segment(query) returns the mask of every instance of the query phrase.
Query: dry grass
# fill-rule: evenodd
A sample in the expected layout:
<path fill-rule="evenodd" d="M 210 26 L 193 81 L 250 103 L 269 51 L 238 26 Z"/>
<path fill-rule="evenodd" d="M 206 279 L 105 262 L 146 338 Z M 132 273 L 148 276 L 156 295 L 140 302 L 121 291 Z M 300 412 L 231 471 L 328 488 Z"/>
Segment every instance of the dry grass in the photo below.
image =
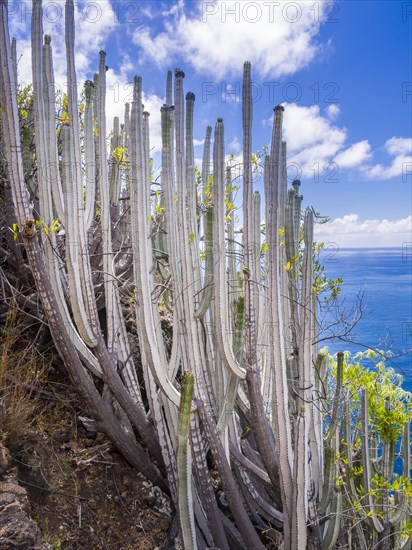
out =
<path fill-rule="evenodd" d="M 5 325 L 1 327 L 0 340 L 0 424 L 6 437 L 6 445 L 11 449 L 19 447 L 35 420 L 40 403 L 39 393 L 46 370 L 45 360 L 33 344 L 22 334 L 24 330 L 21 314 L 16 307 L 12 307 L 8 313 Z"/>

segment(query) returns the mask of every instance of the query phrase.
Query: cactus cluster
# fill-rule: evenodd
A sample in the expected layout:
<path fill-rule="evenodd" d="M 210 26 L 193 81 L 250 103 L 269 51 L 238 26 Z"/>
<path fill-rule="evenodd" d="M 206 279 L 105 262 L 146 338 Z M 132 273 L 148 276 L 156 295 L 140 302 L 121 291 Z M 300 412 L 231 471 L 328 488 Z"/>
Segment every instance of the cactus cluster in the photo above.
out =
<path fill-rule="evenodd" d="M 202 170 L 196 178 L 193 147 L 194 93 L 184 94 L 184 71 L 167 74 L 166 100 L 161 110 L 162 151 L 160 185 L 155 193 L 151 181 L 149 113 L 142 106 L 142 77 L 135 76 L 132 104 L 126 106 L 124 121 L 114 120 L 110 149 L 108 153 L 105 105 L 105 53 L 101 51 L 98 74 L 84 86 L 85 110 L 80 132 L 74 52 L 74 1 L 66 0 L 67 104 L 68 120 L 57 134 L 51 38 L 42 34 L 42 0 L 34 0 L 32 27 L 33 108 L 37 180 L 34 192 L 25 180 L 25 143 L 21 141 L 18 114 L 15 42 L 10 45 L 6 0 L 0 0 L 1 128 L 14 209 L 30 268 L 57 348 L 75 384 L 99 425 L 128 461 L 170 496 L 176 508 L 183 548 L 265 548 L 265 532 L 275 529 L 282 533 L 284 550 L 312 548 L 332 549 L 344 544 L 345 532 L 353 532 L 353 548 L 410 548 L 411 538 L 396 526 L 405 525 L 411 499 L 401 487 L 395 512 L 390 510 L 388 489 L 379 500 L 383 513 L 378 513 L 371 485 L 371 463 L 379 463 L 384 480 L 391 480 L 395 442 L 374 446 L 368 430 L 368 391 L 362 390 L 360 422 L 354 422 L 348 396 L 343 389 L 344 354 L 338 355 L 333 393 L 327 388 L 331 367 L 330 358 L 316 347 L 316 303 L 313 290 L 313 210 L 301 211 L 300 181 L 287 190 L 286 145 L 282 139 L 283 106 L 275 106 L 271 144 L 263 168 L 265 213 L 261 211 L 261 194 L 253 188 L 251 65 L 244 63 L 242 104 L 243 124 L 243 230 L 235 235 L 234 214 L 226 208 L 232 201 L 232 174 L 225 161 L 224 120 L 206 129 Z M 139 340 L 141 372 L 136 366 L 125 317 L 127 292 L 132 296 L 134 325 Z M 57 218 L 62 235 L 32 232 L 35 218 L 49 225 Z M 173 339 L 169 347 L 161 328 L 161 309 L 173 318 Z M 409 478 L 409 423 L 404 422 L 404 479 Z M 350 473 L 360 459 L 363 473 L 362 485 Z M 346 459 L 345 491 L 336 483 Z M 354 448 L 357 436 L 362 438 L 361 452 Z M 354 515 L 342 511 L 352 506 Z M 265 216 L 264 236 L 261 220 Z"/>

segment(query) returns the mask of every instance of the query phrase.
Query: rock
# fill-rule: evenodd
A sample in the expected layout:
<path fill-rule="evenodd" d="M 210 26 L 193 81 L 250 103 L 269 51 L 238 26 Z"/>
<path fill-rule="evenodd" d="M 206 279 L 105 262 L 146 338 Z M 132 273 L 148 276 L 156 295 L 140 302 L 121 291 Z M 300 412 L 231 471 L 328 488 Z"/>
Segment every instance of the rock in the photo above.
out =
<path fill-rule="evenodd" d="M 42 540 L 40 531 L 36 524 L 32 521 L 28 515 L 30 507 L 27 497 L 26 490 L 22 487 L 13 479 L 7 479 L 0 482 L 0 548 L 3 550 L 27 549 L 34 550 L 50 550 L 50 546 Z"/>
<path fill-rule="evenodd" d="M 8 450 L 0 441 L 0 475 L 3 475 L 10 463 L 11 458 Z"/>

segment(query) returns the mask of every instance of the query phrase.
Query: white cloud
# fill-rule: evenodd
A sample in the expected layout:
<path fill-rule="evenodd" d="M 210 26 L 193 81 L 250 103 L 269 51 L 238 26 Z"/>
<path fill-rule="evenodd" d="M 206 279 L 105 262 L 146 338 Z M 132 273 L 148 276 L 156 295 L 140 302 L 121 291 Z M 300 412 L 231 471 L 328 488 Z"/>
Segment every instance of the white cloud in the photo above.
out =
<path fill-rule="evenodd" d="M 322 8 L 324 0 L 317 3 L 318 17 L 309 3 L 304 1 L 290 2 L 245 2 L 228 0 L 224 1 L 188 3 L 190 7 L 190 15 L 184 11 L 184 4 L 181 0 L 167 12 L 173 16 L 167 19 L 161 32 L 153 32 L 148 26 L 141 26 L 133 33 L 133 40 L 142 50 L 144 58 L 153 61 L 161 68 L 170 65 L 172 60 L 180 56 L 197 71 L 209 75 L 213 74 L 216 79 L 232 74 L 239 74 L 244 60 L 250 60 L 261 77 L 269 76 L 276 77 L 292 74 L 309 64 L 314 58 L 322 54 L 322 47 L 316 39 L 324 12 Z"/>
<path fill-rule="evenodd" d="M 340 108 L 337 104 L 331 103 L 326 109 L 327 115 L 330 120 L 334 120 L 339 116 L 340 112 Z"/>
<path fill-rule="evenodd" d="M 392 162 L 389 166 L 384 166 L 380 164 L 375 165 L 371 167 L 364 167 L 363 169 L 368 179 L 378 179 L 382 180 L 402 176 L 406 179 L 407 175 L 412 174 L 412 156 L 407 157 L 402 155 L 398 155 Z"/>
<path fill-rule="evenodd" d="M 367 140 L 363 140 L 352 145 L 340 153 L 335 157 L 335 161 L 340 168 L 349 168 L 359 166 L 366 161 L 370 159 L 371 155 L 371 146 Z"/>
<path fill-rule="evenodd" d="M 400 246 L 404 242 L 410 242 L 412 237 L 412 216 L 402 219 L 397 220 L 377 219 L 371 219 L 361 220 L 358 214 L 351 213 L 330 221 L 328 223 L 315 226 L 315 237 L 316 241 L 333 242 L 342 247 L 359 247 Z"/>
<path fill-rule="evenodd" d="M 321 115 L 319 106 L 315 105 L 308 107 L 300 106 L 295 103 L 285 104 L 284 123 L 284 136 L 288 144 L 288 149 L 290 153 L 300 153 L 308 148 L 322 145 L 328 142 L 330 150 L 329 154 L 332 155 L 338 151 L 346 139 L 346 130 L 332 125 L 331 122 Z"/>
<path fill-rule="evenodd" d="M 288 165 L 298 179 L 313 177 L 313 170 L 318 172 L 328 168 L 329 163 L 333 162 L 337 154 L 342 151 L 347 137 L 347 130 L 332 124 L 330 120 L 321 115 L 319 106 L 315 105 L 308 107 L 300 106 L 294 103 L 285 105 L 283 136 L 287 143 L 288 151 Z"/>
<path fill-rule="evenodd" d="M 203 146 L 204 144 L 205 139 L 201 139 L 201 140 L 195 138 L 194 137 L 193 142 L 194 147 Z"/>
<path fill-rule="evenodd" d="M 362 166 L 362 170 L 368 179 L 388 179 L 401 176 L 405 180 L 412 175 L 412 138 L 393 137 L 385 142 L 385 149 L 390 156 L 393 157 L 391 163 L 385 167 L 381 164 L 369 165 Z"/>
<path fill-rule="evenodd" d="M 336 124 L 329 118 L 337 113 L 336 109 L 327 110 L 328 118 L 322 114 L 318 105 L 307 106 L 301 106 L 295 103 L 285 104 L 283 134 L 288 146 L 288 177 L 292 179 L 297 178 L 321 178 L 325 176 L 332 177 L 341 169 L 356 169 L 365 179 L 378 179 L 382 180 L 401 176 L 405 179 L 412 177 L 412 142 L 411 138 L 393 137 L 386 141 L 384 148 L 387 154 L 393 158 L 388 167 L 381 164 L 371 164 L 373 153 L 369 140 L 363 140 L 347 145 L 348 130 Z M 273 119 L 265 121 L 264 125 L 272 125 Z"/>
<path fill-rule="evenodd" d="M 385 142 L 385 147 L 388 153 L 392 155 L 405 154 L 412 154 L 412 138 L 403 138 L 393 137 Z"/>
<path fill-rule="evenodd" d="M 242 145 L 239 140 L 237 136 L 236 135 L 228 145 L 227 143 L 226 150 L 230 153 L 232 153 L 236 155 L 240 153 L 242 150 Z"/>

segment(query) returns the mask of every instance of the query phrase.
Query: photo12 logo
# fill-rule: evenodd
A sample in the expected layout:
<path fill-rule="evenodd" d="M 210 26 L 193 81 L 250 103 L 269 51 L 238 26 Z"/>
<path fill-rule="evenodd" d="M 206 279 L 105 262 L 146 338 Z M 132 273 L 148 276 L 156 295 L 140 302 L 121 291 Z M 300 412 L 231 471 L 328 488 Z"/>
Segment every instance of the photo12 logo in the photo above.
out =
<path fill-rule="evenodd" d="M 267 0 L 265 1 L 223 1 L 219 2 L 215 1 L 206 1 L 202 2 L 202 14 L 201 19 L 203 23 L 209 22 L 213 17 L 217 17 L 223 23 L 230 21 L 237 23 L 244 22 L 253 24 L 263 20 L 270 23 L 278 22 L 281 20 L 291 24 L 297 23 L 309 13 L 314 22 L 337 23 L 338 21 L 339 4 L 335 2 L 305 2 L 304 4 L 296 2 L 283 2 Z"/>
<path fill-rule="evenodd" d="M 270 81 L 262 83 L 251 82 L 251 99 L 253 103 L 265 101 L 271 104 L 286 102 L 293 103 L 297 103 L 302 100 L 318 104 L 322 103 L 327 104 L 339 103 L 338 96 L 339 86 L 336 82 L 330 81 L 325 83 L 315 82 L 307 86 L 303 87 L 296 81 L 291 81 L 282 83 L 277 81 Z M 218 82 L 208 81 L 202 83 L 202 102 L 206 103 L 211 99 L 217 100 L 223 103 L 241 103 L 242 95 L 242 85 L 240 81 L 230 82 Z"/>
<path fill-rule="evenodd" d="M 105 14 L 104 10 L 110 10 L 114 23 L 119 23 L 124 24 L 140 22 L 138 0 L 131 1 L 126 0 L 107 3 L 96 1 L 74 1 L 73 3 L 76 11 L 81 21 L 92 24 L 100 21 Z M 43 17 L 43 21 L 48 23 L 55 24 L 64 21 L 64 2 L 52 0 L 42 2 Z M 16 19 L 20 22 L 29 23 L 32 16 L 32 2 L 15 0 L 8 3 L 8 14 L 11 19 Z"/>

